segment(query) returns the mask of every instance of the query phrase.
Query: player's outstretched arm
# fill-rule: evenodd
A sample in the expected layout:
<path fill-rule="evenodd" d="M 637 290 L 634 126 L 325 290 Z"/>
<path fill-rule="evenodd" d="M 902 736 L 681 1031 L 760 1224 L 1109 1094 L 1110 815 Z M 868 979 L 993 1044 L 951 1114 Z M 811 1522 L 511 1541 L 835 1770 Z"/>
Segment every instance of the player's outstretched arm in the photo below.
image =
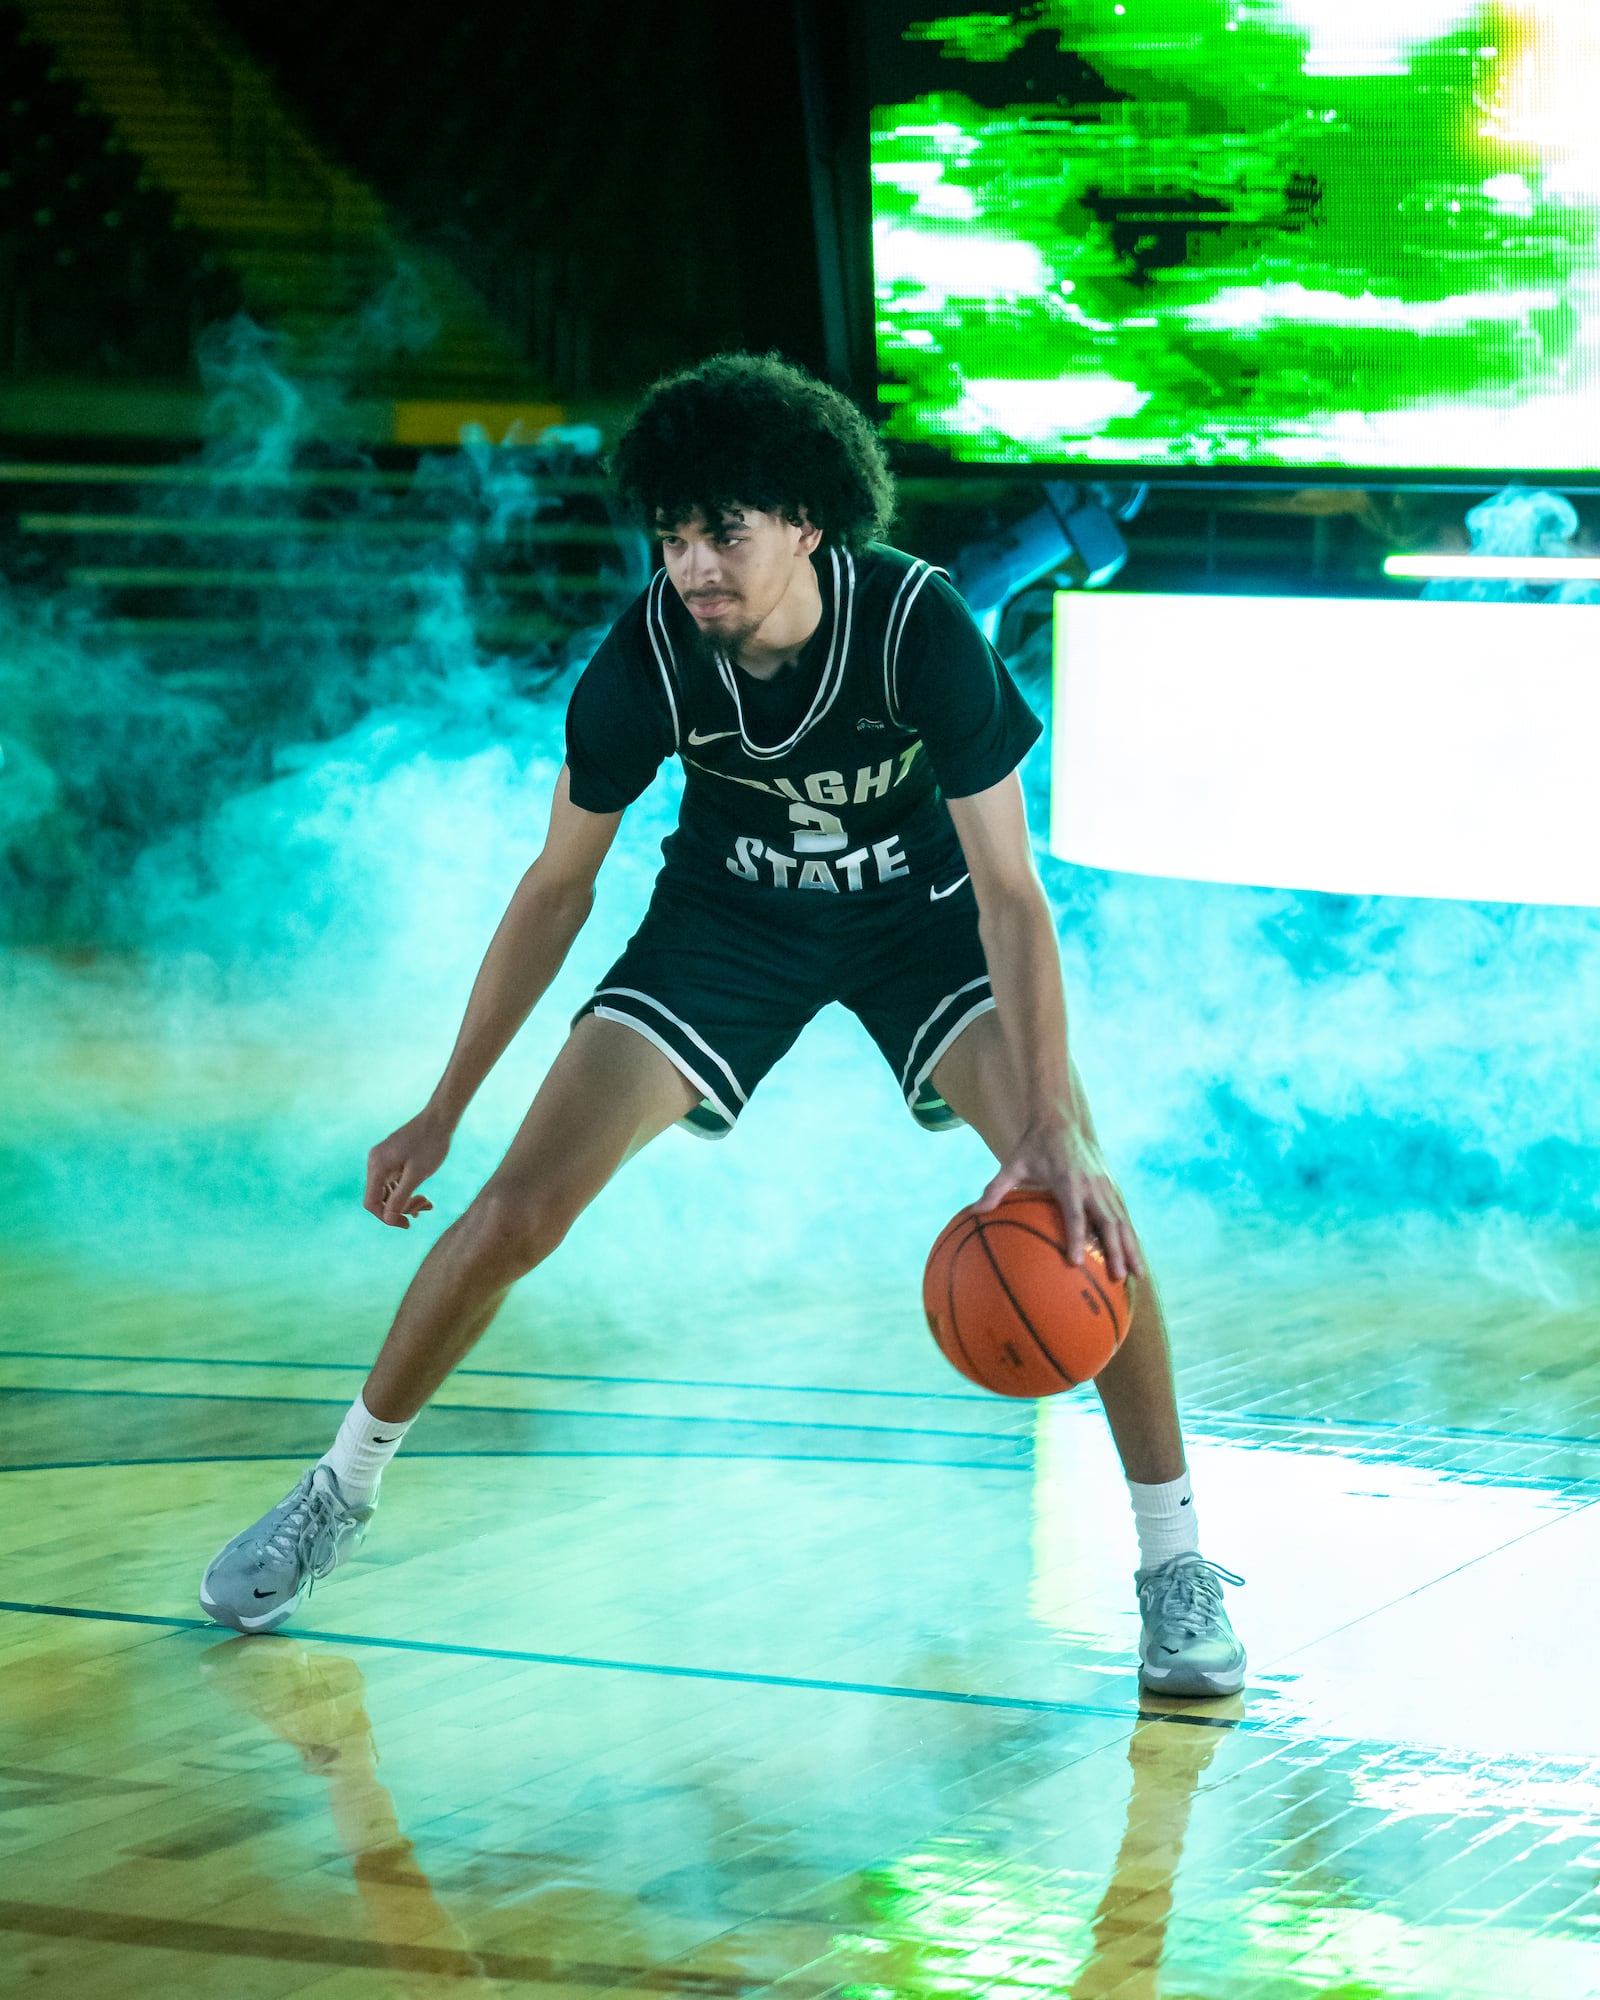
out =
<path fill-rule="evenodd" d="M 1066 1008 L 1054 923 L 1033 861 L 1020 778 L 1014 773 L 986 791 L 948 802 L 979 904 L 980 930 L 998 1015 L 1020 1081 L 1022 1136 L 979 1202 L 990 1209 L 1013 1187 L 1027 1183 L 1050 1188 L 1062 1207 L 1071 1261 L 1082 1262 L 1088 1228 L 1101 1238 L 1111 1276 L 1144 1275 L 1143 1258 L 1120 1195 L 1104 1161 L 1068 1056 Z"/>
<path fill-rule="evenodd" d="M 595 879 L 619 827 L 622 813 L 596 814 L 578 808 L 571 800 L 565 765 L 555 787 L 548 833 L 540 854 L 518 884 L 479 968 L 456 1042 L 444 1072 L 423 1111 L 370 1150 L 363 1206 L 390 1226 L 408 1228 L 409 1220 L 433 1205 L 415 1190 L 443 1164 L 458 1122 L 482 1082 L 554 978 L 592 908 Z"/>

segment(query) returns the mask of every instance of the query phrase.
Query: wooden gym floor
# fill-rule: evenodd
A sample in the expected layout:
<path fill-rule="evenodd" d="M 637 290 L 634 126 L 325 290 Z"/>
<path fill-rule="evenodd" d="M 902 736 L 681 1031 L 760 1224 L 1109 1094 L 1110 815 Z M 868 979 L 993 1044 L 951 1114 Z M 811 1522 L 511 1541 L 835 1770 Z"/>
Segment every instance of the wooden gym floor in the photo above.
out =
<path fill-rule="evenodd" d="M 245 1116 L 237 1067 L 199 1071 L 84 1040 L 55 1049 L 16 1116 L 53 1174 L 16 1181 L 4 1264 L 0 1512 L 0 1986 L 36 1995 L 668 1994 L 1249 2000 L 1573 2000 L 1600 1993 L 1600 1507 L 1594 1246 L 1490 1230 L 1328 1232 L 1173 1208 L 1151 1222 L 1178 1337 L 1206 1549 L 1249 1580 L 1229 1601 L 1253 1657 L 1247 1693 L 1212 1705 L 1140 1701 L 1133 1676 L 1132 1529 L 1096 1406 L 1069 1398 L 1037 1410 L 982 1398 L 946 1370 L 916 1320 L 915 1264 L 953 1200 L 908 1225 L 889 1191 L 859 1196 L 863 1242 L 894 1245 L 875 1284 L 788 1240 L 757 1270 L 732 1200 L 776 1144 L 744 1130 L 722 1154 L 669 1137 L 650 1178 L 611 1191 L 614 1238 L 580 1234 L 564 1280 L 533 1281 L 412 1435 L 360 1560 L 316 1593 L 290 1637 L 241 1641 L 201 1622 L 193 1594 L 203 1562 L 319 1452 L 357 1386 L 396 1284 L 395 1239 L 296 1221 L 305 1188 L 268 1148 L 242 1161 L 223 1139 Z M 189 1163 L 182 1228 L 136 1133 L 155 1093 Z M 693 1273 L 649 1287 L 645 1222 Z M 951 1140 L 951 1190 L 978 1171 Z"/>

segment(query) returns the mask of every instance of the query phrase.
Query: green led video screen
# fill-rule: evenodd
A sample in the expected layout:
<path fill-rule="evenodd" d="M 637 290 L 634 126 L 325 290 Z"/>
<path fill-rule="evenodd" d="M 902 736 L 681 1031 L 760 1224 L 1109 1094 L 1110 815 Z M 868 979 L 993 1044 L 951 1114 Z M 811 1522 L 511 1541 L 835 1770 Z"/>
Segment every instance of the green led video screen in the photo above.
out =
<path fill-rule="evenodd" d="M 889 436 L 966 462 L 1141 467 L 1600 470 L 1600 0 L 1522 0 L 1514 6 L 1404 0 L 1043 0 L 1005 12 L 940 13 L 877 0 L 868 9 L 878 377 Z"/>

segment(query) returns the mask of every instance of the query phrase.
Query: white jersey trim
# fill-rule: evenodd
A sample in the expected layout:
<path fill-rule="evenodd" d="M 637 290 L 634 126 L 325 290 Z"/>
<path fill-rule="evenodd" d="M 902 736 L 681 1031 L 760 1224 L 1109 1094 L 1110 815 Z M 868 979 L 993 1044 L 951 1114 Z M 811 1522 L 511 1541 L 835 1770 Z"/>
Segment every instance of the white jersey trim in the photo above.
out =
<path fill-rule="evenodd" d="M 652 581 L 646 598 L 646 621 L 647 631 L 667 698 L 672 719 L 675 751 L 682 748 L 682 732 L 674 684 L 675 657 L 664 614 L 663 594 L 668 585 L 666 570 L 658 570 Z"/>
<path fill-rule="evenodd" d="M 884 693 L 886 712 L 896 727 L 908 728 L 900 712 L 898 694 L 898 660 L 904 632 L 917 597 L 931 576 L 944 573 L 918 557 L 907 571 L 899 586 L 886 623 L 883 657 Z"/>
<path fill-rule="evenodd" d="M 716 654 L 718 674 L 733 701 L 743 749 L 753 759 L 775 759 L 791 753 L 803 735 L 830 711 L 844 682 L 852 628 L 856 565 L 848 552 L 830 548 L 834 593 L 829 649 L 817 691 L 804 718 L 781 744 L 769 746 L 753 742 L 746 726 L 735 668 L 725 654 Z"/>

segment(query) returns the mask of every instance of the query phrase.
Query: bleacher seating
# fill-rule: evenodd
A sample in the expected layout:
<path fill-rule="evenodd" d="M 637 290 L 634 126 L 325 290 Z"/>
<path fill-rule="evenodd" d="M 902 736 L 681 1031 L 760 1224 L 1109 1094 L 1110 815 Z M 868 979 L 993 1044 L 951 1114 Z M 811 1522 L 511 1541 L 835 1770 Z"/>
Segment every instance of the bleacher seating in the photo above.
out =
<path fill-rule="evenodd" d="M 537 380 L 565 398 L 633 392 L 665 367 L 744 338 L 742 271 L 730 218 L 731 162 L 721 158 L 719 51 L 646 0 L 565 9 L 464 7 L 423 0 L 216 0 L 217 12 L 273 75 L 280 97 L 295 105 L 320 143 L 378 189 L 412 236 L 451 257 L 520 340 Z"/>
<path fill-rule="evenodd" d="M 152 184 L 115 134 L 11 7 L 0 7 L 0 374 L 16 377 L 85 376 L 166 380 L 186 374 L 198 327 L 237 308 L 238 288 L 231 274 L 179 217 L 170 198 Z"/>
<path fill-rule="evenodd" d="M 486 455 L 386 452 L 380 461 L 346 450 L 310 446 L 287 468 L 259 466 L 222 448 L 184 459 L 127 456 L 114 461 L 0 460 L 0 574 L 72 603 L 88 616 L 97 637 L 129 641 L 168 682 L 293 709 L 298 678 L 319 647 L 333 646 L 352 658 L 416 638 L 448 577 L 475 645 L 547 672 L 581 631 L 610 618 L 646 579 L 649 557 L 644 538 L 622 520 L 597 465 L 558 447 Z"/>
<path fill-rule="evenodd" d="M 116 138 L 172 200 L 174 217 L 233 276 L 243 308 L 292 342 L 298 372 L 330 378 L 367 396 L 528 404 L 534 388 L 518 348 L 451 261 L 395 232 L 386 204 L 358 176 L 340 168 L 298 124 L 257 63 L 217 19 L 207 0 L 6 0 Z"/>

